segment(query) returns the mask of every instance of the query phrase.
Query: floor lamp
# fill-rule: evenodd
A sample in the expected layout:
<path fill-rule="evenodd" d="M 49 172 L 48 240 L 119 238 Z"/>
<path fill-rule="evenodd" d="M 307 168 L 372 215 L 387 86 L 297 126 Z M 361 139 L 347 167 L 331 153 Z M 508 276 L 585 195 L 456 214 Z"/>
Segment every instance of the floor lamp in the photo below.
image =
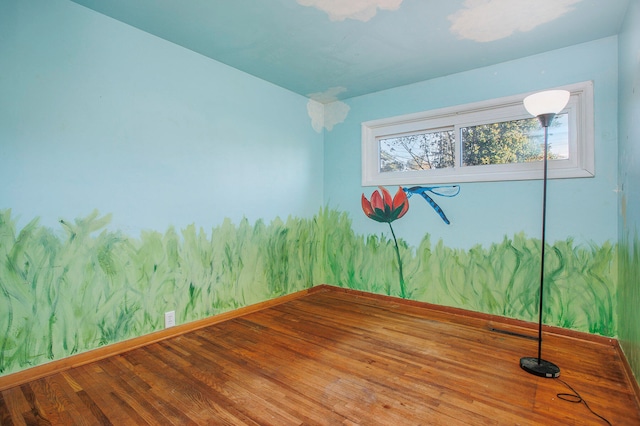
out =
<path fill-rule="evenodd" d="M 544 278 L 545 238 L 546 214 L 547 182 L 547 177 L 548 161 L 547 157 L 548 145 L 548 128 L 557 113 L 559 113 L 566 105 L 570 96 L 570 92 L 563 90 L 551 90 L 533 94 L 524 98 L 524 105 L 527 111 L 532 115 L 538 118 L 544 130 L 543 171 L 543 187 L 542 220 L 541 255 L 539 309 L 538 348 L 538 353 L 537 357 L 524 357 L 520 359 L 520 367 L 529 373 L 546 378 L 556 378 L 560 376 L 560 371 L 559 367 L 552 363 L 541 358 L 542 338 L 543 300 Z"/>

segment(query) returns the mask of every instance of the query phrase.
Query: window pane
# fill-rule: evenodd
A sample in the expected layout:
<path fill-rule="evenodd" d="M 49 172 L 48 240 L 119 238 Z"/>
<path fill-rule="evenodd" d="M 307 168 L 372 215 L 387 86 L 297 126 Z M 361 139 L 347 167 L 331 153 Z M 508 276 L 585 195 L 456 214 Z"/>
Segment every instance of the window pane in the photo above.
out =
<path fill-rule="evenodd" d="M 542 160 L 544 140 L 544 131 L 537 118 L 525 119 L 460 128 L 462 148 L 462 161 L 464 166 L 522 163 Z M 568 159 L 568 114 L 558 114 L 549 128 L 549 148 L 548 159 Z"/>
<path fill-rule="evenodd" d="M 379 139 L 379 171 L 383 173 L 388 172 L 395 172 L 436 169 L 453 167 L 455 162 L 454 151 L 455 138 L 453 129 L 448 129 L 415 134 L 405 135 L 389 138 Z"/>
<path fill-rule="evenodd" d="M 567 113 L 556 115 L 548 130 L 548 160 L 569 159 L 569 136 L 568 125 L 569 117 Z M 529 135 L 540 147 L 542 152 L 544 142 L 544 129 L 539 125 L 536 130 Z M 542 153 L 538 159 L 538 160 L 542 160 Z"/>

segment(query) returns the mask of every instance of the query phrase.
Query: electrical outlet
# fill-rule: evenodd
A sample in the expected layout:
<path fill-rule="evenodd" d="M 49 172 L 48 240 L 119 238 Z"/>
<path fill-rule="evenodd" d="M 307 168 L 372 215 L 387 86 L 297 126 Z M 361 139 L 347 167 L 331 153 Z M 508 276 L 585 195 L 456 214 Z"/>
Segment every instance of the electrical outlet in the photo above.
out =
<path fill-rule="evenodd" d="M 172 327 L 176 325 L 175 320 L 175 311 L 168 311 L 170 312 L 165 312 L 164 316 L 165 322 L 165 328 L 167 328 Z"/>

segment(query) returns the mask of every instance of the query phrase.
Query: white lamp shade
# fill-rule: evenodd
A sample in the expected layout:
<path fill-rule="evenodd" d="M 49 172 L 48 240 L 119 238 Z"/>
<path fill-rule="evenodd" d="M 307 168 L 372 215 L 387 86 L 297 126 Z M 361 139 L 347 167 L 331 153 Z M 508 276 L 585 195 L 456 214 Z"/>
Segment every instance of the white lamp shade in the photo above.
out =
<path fill-rule="evenodd" d="M 530 114 L 536 117 L 545 114 L 556 114 L 563 110 L 563 109 L 567 104 L 570 96 L 570 92 L 565 90 L 550 90 L 533 94 L 526 97 L 523 102 L 526 109 Z"/>

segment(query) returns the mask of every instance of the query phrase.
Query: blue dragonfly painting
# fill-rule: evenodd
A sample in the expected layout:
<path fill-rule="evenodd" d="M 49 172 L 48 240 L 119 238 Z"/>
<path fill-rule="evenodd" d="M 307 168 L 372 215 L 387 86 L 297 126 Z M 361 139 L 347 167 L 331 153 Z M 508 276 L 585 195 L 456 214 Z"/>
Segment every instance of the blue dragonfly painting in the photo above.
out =
<path fill-rule="evenodd" d="M 460 190 L 460 185 L 447 185 L 443 186 L 436 186 L 430 187 L 420 186 L 416 186 L 408 188 L 403 188 L 404 191 L 409 199 L 413 194 L 418 194 L 424 198 L 439 215 L 446 224 L 450 224 L 449 220 L 446 216 L 444 212 L 436 202 L 431 197 L 428 193 L 446 197 L 453 197 L 459 194 Z"/>

